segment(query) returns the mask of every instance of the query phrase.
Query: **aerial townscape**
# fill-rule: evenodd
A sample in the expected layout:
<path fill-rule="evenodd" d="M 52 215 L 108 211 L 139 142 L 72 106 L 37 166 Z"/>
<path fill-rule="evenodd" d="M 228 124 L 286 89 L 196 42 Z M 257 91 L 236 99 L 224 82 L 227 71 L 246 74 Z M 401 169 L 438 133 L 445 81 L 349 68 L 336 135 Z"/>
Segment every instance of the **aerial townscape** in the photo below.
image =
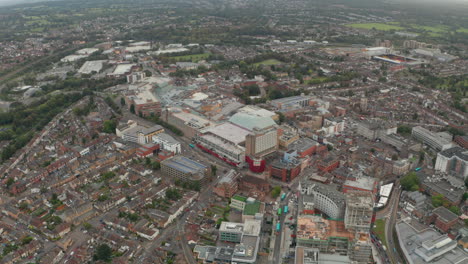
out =
<path fill-rule="evenodd" d="M 164 264 L 283 264 L 468 264 L 468 1 L 456 0 L 109 0 L 0 0 L 0 263 L 49 264 L 111 263 Z"/>

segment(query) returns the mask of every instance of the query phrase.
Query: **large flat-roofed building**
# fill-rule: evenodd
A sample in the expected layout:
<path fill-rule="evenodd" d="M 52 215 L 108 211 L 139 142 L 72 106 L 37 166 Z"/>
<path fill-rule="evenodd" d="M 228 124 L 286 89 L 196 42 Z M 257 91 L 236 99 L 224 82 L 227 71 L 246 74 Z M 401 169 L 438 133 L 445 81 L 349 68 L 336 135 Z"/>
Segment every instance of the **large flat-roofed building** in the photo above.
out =
<path fill-rule="evenodd" d="M 345 195 L 337 190 L 335 185 L 327 185 L 315 182 L 301 182 L 301 193 L 305 196 L 303 202 L 304 210 L 314 210 L 316 209 L 325 214 L 329 217 L 335 219 L 343 219 L 345 208 Z"/>
<path fill-rule="evenodd" d="M 125 96 L 126 103 L 130 110 L 133 104 L 135 113 L 139 115 L 144 116 L 161 115 L 161 104 L 154 91 L 153 85 L 149 83 L 142 83 L 140 84 L 131 84 L 128 91 L 126 91 Z"/>
<path fill-rule="evenodd" d="M 238 264 L 256 263 L 259 249 L 261 225 L 262 224 L 261 220 L 252 220 L 248 219 L 244 223 L 222 222 L 221 224 L 219 237 L 221 241 L 236 243 L 233 248 L 229 247 L 199 246 L 198 244 L 193 251 L 198 254 L 198 259 L 204 260 L 204 263 L 240 263 Z"/>
<path fill-rule="evenodd" d="M 245 161 L 245 148 L 242 146 L 245 144 L 246 136 L 250 134 L 250 131 L 230 123 L 224 123 L 219 125 L 215 126 L 202 130 L 198 136 L 197 135 L 195 139 L 199 146 L 205 149 L 213 152 L 220 156 L 220 158 L 225 158 L 235 163 L 241 163 Z"/>
<path fill-rule="evenodd" d="M 175 154 L 180 154 L 181 152 L 181 144 L 171 136 L 168 134 L 164 133 L 160 133 L 158 134 L 152 138 L 154 143 L 159 144 L 161 149 L 169 151 Z"/>
<path fill-rule="evenodd" d="M 340 264 L 351 264 L 353 263 L 348 256 L 345 256 L 337 254 L 329 254 L 320 252 L 317 248 L 311 248 L 307 247 L 297 246 L 295 252 L 295 264 L 335 264 L 339 263 Z"/>
<path fill-rule="evenodd" d="M 385 123 L 381 121 L 370 120 L 370 121 L 359 122 L 357 128 L 357 133 L 362 136 L 368 139 L 373 140 L 374 140 L 381 137 L 385 135 L 396 134 L 397 132 L 397 126 L 393 124 L 389 123 Z"/>
<path fill-rule="evenodd" d="M 208 181 L 210 169 L 206 166 L 197 162 L 182 156 L 175 156 L 161 162 L 161 169 L 163 174 L 172 178 L 177 179 L 181 181 L 199 185 L 201 187 L 205 185 Z"/>
<path fill-rule="evenodd" d="M 427 228 L 420 230 L 416 229 L 410 222 L 401 221 L 396 224 L 396 231 L 399 243 L 406 260 L 409 264 L 414 264 L 433 263 L 437 264 L 456 263 L 468 263 L 468 253 L 457 247 L 457 241 L 453 240 L 446 235 L 442 235 L 433 229 Z"/>
<path fill-rule="evenodd" d="M 119 125 L 116 129 L 116 135 L 124 140 L 144 145 L 149 143 L 153 143 L 153 137 L 164 132 L 164 128 L 159 125 L 150 126 L 145 126 L 134 121 L 130 120 L 127 124 Z"/>
<path fill-rule="evenodd" d="M 318 148 L 320 144 L 316 141 L 309 138 L 301 138 L 289 145 L 288 150 L 292 150 L 297 151 L 298 157 L 303 158 L 307 156 L 311 156 L 316 153 L 317 149 Z"/>
<path fill-rule="evenodd" d="M 163 120 L 176 127 L 182 131 L 187 138 L 192 138 L 196 136 L 199 132 L 201 130 L 211 126 L 216 125 L 214 123 L 204 117 L 200 116 L 200 115 L 185 109 L 177 108 L 171 108 L 166 110 L 165 110 L 162 116 Z"/>
<path fill-rule="evenodd" d="M 276 151 L 278 147 L 278 137 L 277 124 L 271 119 L 273 118 L 239 112 L 232 116 L 229 120 L 230 123 L 249 131 L 249 133 L 245 138 L 245 149 L 246 161 L 249 165 L 250 170 L 257 173 L 265 171 L 266 163 L 262 158 Z"/>
<path fill-rule="evenodd" d="M 468 150 L 460 147 L 453 147 L 440 152 L 437 154 L 437 158 L 435 166 L 435 170 L 451 174 L 464 180 L 468 177 Z"/>
<path fill-rule="evenodd" d="M 425 144 L 438 151 L 444 150 L 449 148 L 452 147 L 450 136 L 443 132 L 439 133 L 436 133 L 419 126 L 412 128 L 412 136 L 418 140 L 422 141 Z"/>
<path fill-rule="evenodd" d="M 219 238 L 221 241 L 237 243 L 240 243 L 241 241 L 244 229 L 244 224 L 242 223 L 222 222 L 221 223 L 219 231 Z"/>
<path fill-rule="evenodd" d="M 277 108 L 278 109 L 285 110 L 289 110 L 293 109 L 302 108 L 310 105 L 313 98 L 313 97 L 310 96 L 301 95 L 297 96 L 288 97 L 277 99 L 270 101 L 270 104 Z"/>
<path fill-rule="evenodd" d="M 344 183 L 342 187 L 342 191 L 345 193 L 354 191 L 358 191 L 369 192 L 375 194 L 377 191 L 377 181 L 375 178 L 363 176 L 361 176 L 354 179 L 347 179 Z"/>

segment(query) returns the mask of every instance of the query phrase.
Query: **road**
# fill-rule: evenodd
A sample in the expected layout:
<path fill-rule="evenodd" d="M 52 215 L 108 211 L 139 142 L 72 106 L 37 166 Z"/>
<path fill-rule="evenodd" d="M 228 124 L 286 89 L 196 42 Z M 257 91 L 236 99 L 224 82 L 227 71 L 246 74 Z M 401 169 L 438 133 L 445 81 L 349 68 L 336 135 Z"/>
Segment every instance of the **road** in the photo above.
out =
<path fill-rule="evenodd" d="M 397 219 L 398 207 L 401 191 L 398 184 L 395 184 L 394 197 L 392 201 L 391 207 L 391 211 L 388 219 L 386 222 L 385 231 L 385 235 L 388 248 L 387 249 L 387 253 L 392 263 L 404 263 L 401 258 L 401 257 L 396 250 L 396 245 L 393 236 L 395 224 Z"/>

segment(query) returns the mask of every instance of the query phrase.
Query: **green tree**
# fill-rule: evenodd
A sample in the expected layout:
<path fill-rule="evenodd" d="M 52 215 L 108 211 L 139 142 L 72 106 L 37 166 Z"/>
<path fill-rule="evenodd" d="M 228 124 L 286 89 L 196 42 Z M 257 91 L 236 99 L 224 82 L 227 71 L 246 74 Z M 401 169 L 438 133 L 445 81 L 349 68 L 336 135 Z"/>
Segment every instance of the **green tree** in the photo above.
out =
<path fill-rule="evenodd" d="M 401 179 L 400 183 L 403 189 L 407 191 L 415 191 L 419 189 L 419 179 L 416 174 L 415 172 L 411 172 L 409 173 Z"/>
<path fill-rule="evenodd" d="M 133 114 L 135 114 L 135 108 L 134 104 L 131 104 L 130 107 L 130 112 Z"/>
<path fill-rule="evenodd" d="M 121 105 L 121 106 L 125 106 L 126 102 L 125 104 L 125 99 L 122 97 L 120 101 Z"/>
<path fill-rule="evenodd" d="M 271 195 L 273 198 L 277 198 L 280 194 L 281 192 L 281 188 L 280 186 L 276 186 L 272 189 L 271 194 Z"/>
<path fill-rule="evenodd" d="M 117 121 L 113 120 L 105 120 L 103 124 L 103 132 L 110 134 L 115 134 L 116 129 L 117 125 Z"/>
<path fill-rule="evenodd" d="M 436 195 L 431 197 L 432 203 L 433 206 L 437 208 L 438 207 L 442 206 L 444 202 L 444 198 L 443 195 L 439 194 L 440 195 Z"/>
<path fill-rule="evenodd" d="M 276 112 L 276 113 L 278 116 L 278 123 L 281 124 L 285 121 L 285 116 L 284 114 L 280 112 Z"/>
<path fill-rule="evenodd" d="M 455 206 L 450 206 L 449 209 L 450 211 L 457 215 L 461 215 L 461 211 L 459 207 Z"/>
<path fill-rule="evenodd" d="M 217 170 L 217 166 L 215 165 L 211 165 L 211 172 L 212 176 L 216 176 Z"/>
<path fill-rule="evenodd" d="M 397 133 L 402 134 L 411 134 L 412 129 L 410 129 L 412 128 L 406 125 L 402 125 L 397 128 Z"/>
<path fill-rule="evenodd" d="M 95 260 L 101 260 L 106 262 L 110 262 L 111 261 L 112 253 L 112 249 L 106 244 L 100 244 L 96 249 L 96 251 L 94 257 Z"/>

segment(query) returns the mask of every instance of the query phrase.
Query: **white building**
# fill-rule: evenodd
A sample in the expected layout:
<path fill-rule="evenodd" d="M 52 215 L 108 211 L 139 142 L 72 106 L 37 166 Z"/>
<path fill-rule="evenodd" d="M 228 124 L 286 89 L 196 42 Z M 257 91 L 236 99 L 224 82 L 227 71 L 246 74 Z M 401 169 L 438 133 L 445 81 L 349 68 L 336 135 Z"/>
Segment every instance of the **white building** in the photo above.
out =
<path fill-rule="evenodd" d="M 344 217 L 345 203 L 345 195 L 337 190 L 334 185 L 327 185 L 318 183 L 314 183 L 302 182 L 300 188 L 303 195 L 303 201 L 304 209 L 309 210 L 318 209 L 329 217 L 336 219 L 341 219 Z"/>
<path fill-rule="evenodd" d="M 153 143 L 159 144 L 161 149 L 169 151 L 175 153 L 173 154 L 177 154 L 181 153 L 181 144 L 171 136 L 165 133 L 161 133 L 154 136 L 153 137 Z"/>
<path fill-rule="evenodd" d="M 420 126 L 419 126 L 412 128 L 412 136 L 426 144 L 432 148 L 439 151 L 447 149 L 451 147 L 452 147 L 452 145 L 451 140 L 449 140 L 446 133 L 435 133 L 424 128 Z"/>
<path fill-rule="evenodd" d="M 437 154 L 437 158 L 435 166 L 435 170 L 451 174 L 455 176 L 464 180 L 468 177 L 468 150 L 464 149 L 460 147 L 453 147 L 440 152 Z"/>

